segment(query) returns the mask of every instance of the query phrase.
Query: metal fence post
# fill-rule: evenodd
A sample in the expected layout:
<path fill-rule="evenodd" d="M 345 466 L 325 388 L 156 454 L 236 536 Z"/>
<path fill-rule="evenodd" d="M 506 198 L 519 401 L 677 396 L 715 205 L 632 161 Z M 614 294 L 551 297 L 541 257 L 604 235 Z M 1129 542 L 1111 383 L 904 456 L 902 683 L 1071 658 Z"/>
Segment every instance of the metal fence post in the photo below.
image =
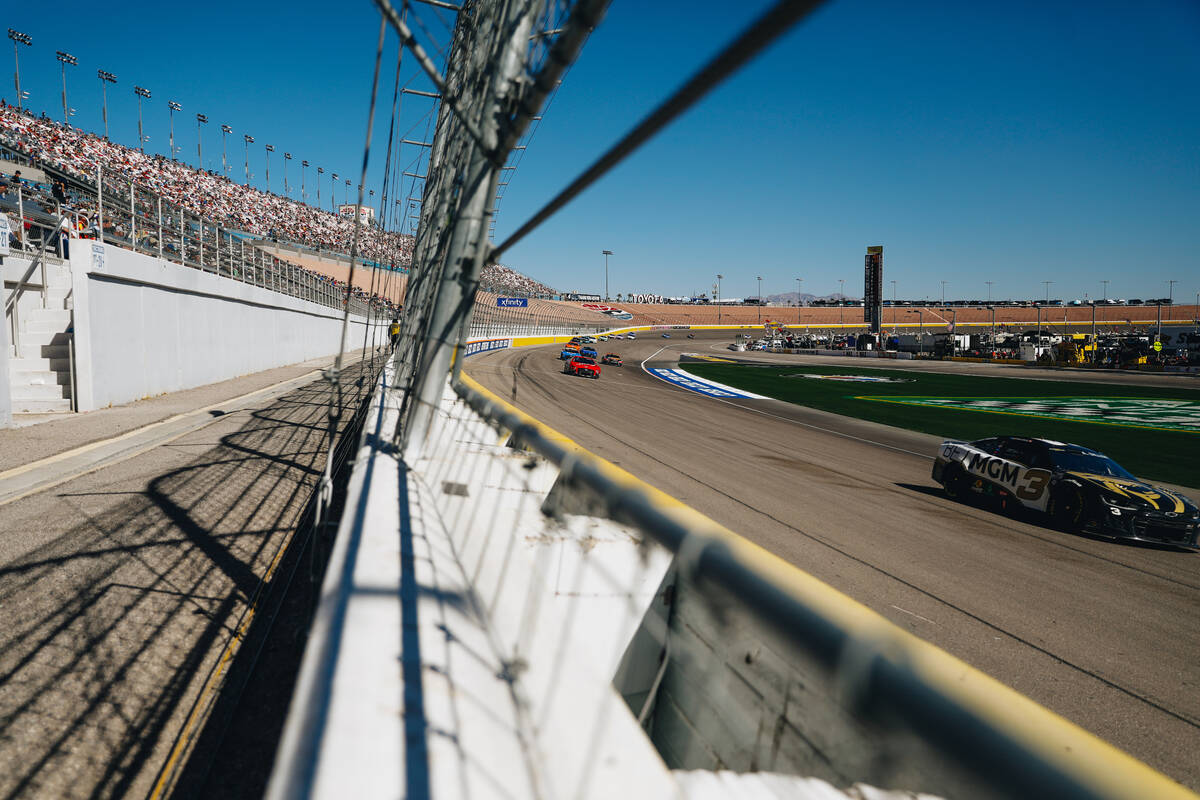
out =
<path fill-rule="evenodd" d="M 157 199 L 158 235 L 157 234 L 158 253 L 159 258 L 162 259 L 163 255 L 163 232 L 162 201 L 161 194 Z"/>
<path fill-rule="evenodd" d="M 130 191 L 129 195 L 130 201 L 130 214 L 131 218 L 130 225 L 130 240 L 131 248 L 137 250 L 136 233 L 136 216 L 135 209 L 134 182 L 130 180 Z"/>
<path fill-rule="evenodd" d="M 103 213 L 102 166 L 97 165 L 96 179 L 97 199 L 97 223 L 98 239 L 102 244 L 104 240 Z"/>

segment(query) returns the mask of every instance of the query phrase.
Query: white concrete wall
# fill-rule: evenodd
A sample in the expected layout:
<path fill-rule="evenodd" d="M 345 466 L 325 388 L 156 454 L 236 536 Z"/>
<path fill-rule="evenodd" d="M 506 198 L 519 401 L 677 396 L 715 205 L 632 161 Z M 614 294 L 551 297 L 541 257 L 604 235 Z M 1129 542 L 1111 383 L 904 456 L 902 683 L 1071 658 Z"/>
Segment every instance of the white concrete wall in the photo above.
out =
<path fill-rule="evenodd" d="M 81 412 L 207 384 L 336 353 L 340 345 L 341 315 L 334 309 L 141 254 L 81 240 L 72 246 L 72 283 L 74 296 L 77 385 Z M 363 318 L 352 318 L 348 348 L 362 345 L 365 325 Z"/>
<path fill-rule="evenodd" d="M 4 316 L 3 310 L 7 301 L 8 293 L 4 281 L 0 278 L 0 428 L 10 427 L 12 421 L 11 410 L 11 391 L 9 371 L 10 345 L 8 334 L 8 321 Z M 6 264 L 12 259 L 4 258 Z"/>

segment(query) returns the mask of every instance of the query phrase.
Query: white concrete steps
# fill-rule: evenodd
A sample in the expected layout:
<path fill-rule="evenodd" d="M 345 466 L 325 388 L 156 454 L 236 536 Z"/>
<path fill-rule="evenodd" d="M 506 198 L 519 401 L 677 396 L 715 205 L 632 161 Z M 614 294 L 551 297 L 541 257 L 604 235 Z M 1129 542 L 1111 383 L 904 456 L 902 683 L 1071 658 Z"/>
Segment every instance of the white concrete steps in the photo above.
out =
<path fill-rule="evenodd" d="M 70 271 L 53 265 L 47 269 L 46 307 L 23 308 L 20 313 L 19 345 L 15 357 L 8 360 L 12 409 L 13 413 L 35 413 L 68 412 L 72 410 L 69 346 L 73 313 L 66 308 L 70 287 Z"/>

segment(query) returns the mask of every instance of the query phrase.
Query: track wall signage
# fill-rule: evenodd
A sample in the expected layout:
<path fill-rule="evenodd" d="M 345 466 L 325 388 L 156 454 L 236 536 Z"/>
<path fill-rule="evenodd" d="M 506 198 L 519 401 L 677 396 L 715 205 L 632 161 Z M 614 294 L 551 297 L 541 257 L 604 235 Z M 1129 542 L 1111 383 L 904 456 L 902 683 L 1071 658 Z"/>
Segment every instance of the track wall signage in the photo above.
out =
<path fill-rule="evenodd" d="M 968 398 L 863 396 L 856 399 L 920 406 L 1016 415 L 1057 420 L 1200 433 L 1200 402 L 1190 400 L 1068 397 L 1036 398 Z"/>
<path fill-rule="evenodd" d="M 481 353 L 501 349 L 508 349 L 511 345 L 511 339 L 506 338 L 502 339 L 491 339 L 474 341 L 468 342 L 465 346 L 464 356 L 470 356 Z"/>
<path fill-rule="evenodd" d="M 497 307 L 504 308 L 528 308 L 528 298 L 517 298 L 497 297 Z"/>

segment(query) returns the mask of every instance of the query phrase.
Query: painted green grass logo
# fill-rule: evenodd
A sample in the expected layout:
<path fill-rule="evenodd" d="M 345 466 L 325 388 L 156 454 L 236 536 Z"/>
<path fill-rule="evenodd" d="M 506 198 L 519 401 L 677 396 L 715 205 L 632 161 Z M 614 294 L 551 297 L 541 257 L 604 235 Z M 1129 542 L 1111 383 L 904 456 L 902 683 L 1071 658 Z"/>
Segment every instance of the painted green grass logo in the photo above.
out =
<path fill-rule="evenodd" d="M 1067 397 L 1029 398 L 927 397 L 911 396 L 860 396 L 855 399 L 926 407 L 995 413 L 1059 420 L 1200 433 L 1200 402 L 1188 400 L 1157 399 Z"/>

